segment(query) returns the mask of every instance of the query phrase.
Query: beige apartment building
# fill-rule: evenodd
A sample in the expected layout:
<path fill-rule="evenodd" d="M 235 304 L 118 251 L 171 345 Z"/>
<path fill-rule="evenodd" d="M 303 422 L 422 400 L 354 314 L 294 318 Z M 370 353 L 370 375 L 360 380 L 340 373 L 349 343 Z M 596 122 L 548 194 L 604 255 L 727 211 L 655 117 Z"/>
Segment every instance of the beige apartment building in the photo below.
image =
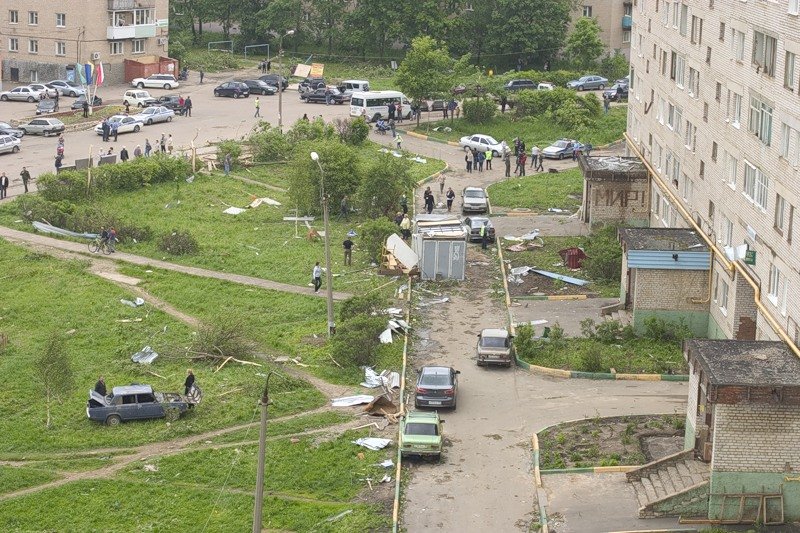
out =
<path fill-rule="evenodd" d="M 624 54 L 626 58 L 630 58 L 633 0 L 582 0 L 576 7 L 572 14 L 572 22 L 582 17 L 592 17 L 596 19 L 601 29 L 600 38 L 605 45 L 608 52 L 612 54 L 616 52 Z"/>
<path fill-rule="evenodd" d="M 800 235 L 796 235 L 796 208 L 800 203 L 800 82 L 800 0 L 713 0 L 691 1 L 637 0 L 633 14 L 631 61 L 631 89 L 627 134 L 630 152 L 640 156 L 651 168 L 650 227 L 690 227 L 708 236 L 712 244 L 713 270 L 706 300 L 710 306 L 709 335 L 715 338 L 800 341 Z"/>
<path fill-rule="evenodd" d="M 124 59 L 151 61 L 153 57 L 167 56 L 168 42 L 168 0 L 67 0 L 53 1 L 31 0 L 11 0 L 4 3 L 0 16 L 0 56 L 2 60 L 2 80 L 8 82 L 43 82 L 67 77 L 76 63 L 95 63 L 102 62 L 106 81 L 112 83 L 124 81 Z"/>

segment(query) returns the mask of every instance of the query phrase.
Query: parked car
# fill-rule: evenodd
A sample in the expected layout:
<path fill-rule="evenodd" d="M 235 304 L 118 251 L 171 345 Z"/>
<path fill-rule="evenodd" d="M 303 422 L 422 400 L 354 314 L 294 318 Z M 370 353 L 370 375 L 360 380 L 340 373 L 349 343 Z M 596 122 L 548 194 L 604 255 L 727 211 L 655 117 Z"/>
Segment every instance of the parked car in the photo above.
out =
<path fill-rule="evenodd" d="M 439 418 L 438 411 L 410 411 L 400 422 L 400 430 L 399 445 L 401 456 L 431 456 L 437 460 L 441 458 L 443 437 L 442 425 L 444 421 Z"/>
<path fill-rule="evenodd" d="M 5 101 L 21 101 L 34 102 L 40 100 L 40 91 L 34 89 L 28 86 L 20 86 L 22 87 L 17 87 L 11 90 L 0 93 L 0 100 Z"/>
<path fill-rule="evenodd" d="M 466 214 L 466 213 L 471 212 L 484 213 L 488 212 L 488 197 L 484 189 L 476 187 L 465 187 L 462 192 L 462 213 Z"/>
<path fill-rule="evenodd" d="M 58 90 L 61 95 L 73 97 L 77 97 L 85 94 L 85 89 L 80 85 L 72 81 L 66 80 L 53 80 L 46 85 L 51 86 Z"/>
<path fill-rule="evenodd" d="M 466 93 L 467 92 L 467 88 L 465 85 L 461 84 L 451 88 L 451 93 L 454 95 L 461 95 Z"/>
<path fill-rule="evenodd" d="M 504 87 L 506 91 L 513 92 L 523 90 L 537 90 L 537 85 L 534 81 L 527 79 L 518 79 L 516 80 L 511 80 L 506 83 Z"/>
<path fill-rule="evenodd" d="M 83 104 L 87 99 L 85 94 L 79 96 L 72 104 L 71 107 L 72 110 L 82 110 Z M 93 96 L 93 102 L 92 107 L 96 107 L 102 105 L 102 99 L 97 96 Z"/>
<path fill-rule="evenodd" d="M 40 95 L 45 95 L 49 98 L 55 98 L 59 91 L 54 87 L 45 84 L 33 83 L 28 86 L 35 91 L 39 91 Z"/>
<path fill-rule="evenodd" d="M 148 91 L 138 90 L 129 90 L 124 93 L 123 100 L 123 105 L 127 105 L 139 107 L 145 107 L 156 104 L 157 100 L 151 96 Z"/>
<path fill-rule="evenodd" d="M 537 86 L 537 90 L 554 90 L 555 86 L 553 83 L 547 82 L 540 82 Z"/>
<path fill-rule="evenodd" d="M 494 242 L 496 237 L 494 228 L 491 221 L 488 217 L 476 216 L 471 217 L 466 217 L 464 220 L 464 225 L 466 225 L 469 230 L 468 238 L 470 242 L 480 242 L 482 239 L 480 233 L 481 228 L 486 222 L 487 226 L 487 234 L 489 238 L 489 242 Z"/>
<path fill-rule="evenodd" d="M 250 91 L 249 87 L 245 83 L 233 81 L 229 82 L 225 82 L 214 88 L 214 97 L 220 97 L 225 96 L 234 98 L 245 97 L 245 98 L 249 97 Z"/>
<path fill-rule="evenodd" d="M 108 118 L 110 125 L 116 123 L 117 124 L 117 131 L 119 134 L 131 132 L 138 133 L 144 125 L 144 122 L 134 116 L 118 115 L 114 115 Z M 102 121 L 95 126 L 94 130 L 97 134 L 102 135 Z"/>
<path fill-rule="evenodd" d="M 18 126 L 24 133 L 33 135 L 37 134 L 45 136 L 58 134 L 64 131 L 65 127 L 64 123 L 57 119 L 53 118 L 35 118 Z"/>
<path fill-rule="evenodd" d="M 177 111 L 181 109 L 180 100 L 180 95 L 173 94 L 171 95 L 166 95 L 158 97 L 154 102 L 150 104 L 151 107 L 155 107 L 162 106 L 172 110 Z"/>
<path fill-rule="evenodd" d="M 607 98 L 612 101 L 620 101 L 628 99 L 628 85 L 624 84 L 616 83 L 609 88 L 603 91 L 603 96 Z"/>
<path fill-rule="evenodd" d="M 301 81 L 298 85 L 298 92 L 307 92 L 326 87 L 327 85 L 324 77 L 307 77 Z"/>
<path fill-rule="evenodd" d="M 288 80 L 282 76 L 277 74 L 267 74 L 257 78 L 260 80 L 266 82 L 266 83 L 282 90 L 283 92 L 288 86 Z"/>
<path fill-rule="evenodd" d="M 321 88 L 300 94 L 300 99 L 305 101 L 307 103 L 326 103 L 326 91 L 330 91 L 330 99 L 332 103 L 338 104 L 342 104 L 348 101 L 350 99 L 341 93 L 337 88 Z"/>
<path fill-rule="evenodd" d="M 341 92 L 346 95 L 351 95 L 357 92 L 366 92 L 370 90 L 369 82 L 366 80 L 343 80 L 338 87 Z"/>
<path fill-rule="evenodd" d="M 13 127 L 9 124 L 4 122 L 0 122 L 0 134 L 5 135 L 10 135 L 18 138 L 22 138 L 25 133 L 23 130 Z"/>
<path fill-rule="evenodd" d="M 250 94 L 273 95 L 277 93 L 277 88 L 261 80 L 257 79 L 253 79 L 249 80 L 244 80 L 241 82 L 248 86 Z"/>
<path fill-rule="evenodd" d="M 21 143 L 21 139 L 12 135 L 6 135 L 0 134 L 0 153 L 14 153 L 19 152 Z"/>
<path fill-rule="evenodd" d="M 576 89 L 580 91 L 587 90 L 597 89 L 601 90 L 608 86 L 608 79 L 594 75 L 584 76 L 576 80 L 568 81 L 567 88 Z"/>
<path fill-rule="evenodd" d="M 506 329 L 495 329 L 489 328 L 482 330 L 478 336 L 477 351 L 477 365 L 480 366 L 495 364 L 510 367 L 514 361 L 513 337 Z"/>
<path fill-rule="evenodd" d="M 562 159 L 565 157 L 571 157 L 575 148 L 581 149 L 584 146 L 579 142 L 575 140 L 565 139 L 560 139 L 541 151 L 542 157 L 552 159 Z"/>
<path fill-rule="evenodd" d="M 38 102 L 35 113 L 36 115 L 40 115 L 53 113 L 58 111 L 57 104 L 55 99 L 46 99 Z"/>
<path fill-rule="evenodd" d="M 419 109 L 421 112 L 434 111 L 443 111 L 447 105 L 447 102 L 444 100 L 434 100 L 430 101 L 431 104 L 429 109 L 428 100 L 421 100 L 419 103 Z"/>
<path fill-rule="evenodd" d="M 504 149 L 503 144 L 492 137 L 484 134 L 472 134 L 474 135 L 465 136 L 460 139 L 459 145 L 464 148 L 474 148 L 480 151 L 486 152 L 490 150 L 492 151 L 492 156 L 496 157 L 503 153 Z"/>
<path fill-rule="evenodd" d="M 112 394 L 105 397 L 94 391 L 90 391 L 86 410 L 87 418 L 111 426 L 116 426 L 125 421 L 140 419 L 147 419 L 166 418 L 170 420 L 176 420 L 192 406 L 186 398 L 177 393 L 155 392 L 150 385 L 130 385 L 113 387 Z"/>
<path fill-rule="evenodd" d="M 425 366 L 420 368 L 415 391 L 415 407 L 451 407 L 455 409 L 457 405 L 458 381 L 458 376 L 460 372 L 450 367 L 436 366 Z"/>
<path fill-rule="evenodd" d="M 154 123 L 165 122 L 171 122 L 175 115 L 175 111 L 164 106 L 152 106 L 144 109 L 139 113 L 131 117 L 142 122 L 146 125 L 150 125 Z"/>
<path fill-rule="evenodd" d="M 145 78 L 134 78 L 131 82 L 132 86 L 140 89 L 147 88 L 162 88 L 168 90 L 178 87 L 179 83 L 172 74 L 154 74 Z"/>

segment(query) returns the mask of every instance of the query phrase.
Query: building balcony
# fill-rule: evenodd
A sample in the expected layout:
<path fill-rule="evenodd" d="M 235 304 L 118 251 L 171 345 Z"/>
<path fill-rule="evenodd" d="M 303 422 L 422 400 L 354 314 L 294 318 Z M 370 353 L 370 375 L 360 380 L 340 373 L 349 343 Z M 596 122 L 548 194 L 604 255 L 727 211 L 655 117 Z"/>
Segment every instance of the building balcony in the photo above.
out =
<path fill-rule="evenodd" d="M 138 9 L 151 9 L 155 7 L 155 0 L 108 0 L 108 11 L 128 11 Z"/>
<path fill-rule="evenodd" d="M 626 30 L 630 30 L 632 27 L 632 16 L 628 15 L 624 15 L 622 18 L 622 29 Z"/>
<path fill-rule="evenodd" d="M 111 26 L 107 27 L 107 40 L 136 39 L 155 37 L 156 33 L 157 24 L 153 23 L 154 24 L 144 24 L 128 26 Z"/>

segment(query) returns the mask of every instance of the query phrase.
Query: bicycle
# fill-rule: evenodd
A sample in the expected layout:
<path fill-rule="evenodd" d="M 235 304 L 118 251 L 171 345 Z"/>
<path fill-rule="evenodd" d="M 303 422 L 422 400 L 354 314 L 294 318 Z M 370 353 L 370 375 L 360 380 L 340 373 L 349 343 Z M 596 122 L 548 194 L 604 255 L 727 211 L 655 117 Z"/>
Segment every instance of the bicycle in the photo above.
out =
<path fill-rule="evenodd" d="M 109 245 L 107 241 L 100 238 L 101 237 L 97 237 L 88 243 L 88 247 L 89 251 L 93 253 L 97 253 L 101 251 L 106 255 L 111 254 L 113 250 Z"/>

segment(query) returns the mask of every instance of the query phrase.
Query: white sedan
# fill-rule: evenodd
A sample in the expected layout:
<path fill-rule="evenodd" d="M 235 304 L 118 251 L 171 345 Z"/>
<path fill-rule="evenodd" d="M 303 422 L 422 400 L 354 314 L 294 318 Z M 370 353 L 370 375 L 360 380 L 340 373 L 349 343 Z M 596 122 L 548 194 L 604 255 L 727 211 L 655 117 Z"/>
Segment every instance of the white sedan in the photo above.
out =
<path fill-rule="evenodd" d="M 55 98 L 58 93 L 58 91 L 55 87 L 51 87 L 44 84 L 34 83 L 29 85 L 33 90 L 38 91 L 42 94 L 46 94 L 48 98 Z"/>
<path fill-rule="evenodd" d="M 147 88 L 162 88 L 168 90 L 179 86 L 178 82 L 172 74 L 154 74 L 145 78 L 134 78 L 131 82 L 132 86 L 140 89 Z"/>
<path fill-rule="evenodd" d="M 140 131 L 144 124 L 141 120 L 133 116 L 118 115 L 114 115 L 108 119 L 109 125 L 111 128 L 110 132 L 113 136 L 114 125 L 116 124 L 118 133 L 134 132 L 135 133 Z M 102 121 L 93 129 L 97 134 L 102 135 Z"/>
<path fill-rule="evenodd" d="M 142 121 L 145 125 L 149 125 L 160 122 L 170 122 L 175 115 L 174 111 L 163 106 L 155 106 L 146 108 L 139 113 L 133 116 L 133 118 Z"/>
<path fill-rule="evenodd" d="M 503 153 L 504 149 L 503 143 L 499 142 L 490 136 L 482 134 L 474 134 L 469 136 L 465 136 L 460 139 L 459 145 L 464 148 L 476 149 L 479 151 L 486 152 L 491 150 L 494 157 L 498 156 Z"/>

